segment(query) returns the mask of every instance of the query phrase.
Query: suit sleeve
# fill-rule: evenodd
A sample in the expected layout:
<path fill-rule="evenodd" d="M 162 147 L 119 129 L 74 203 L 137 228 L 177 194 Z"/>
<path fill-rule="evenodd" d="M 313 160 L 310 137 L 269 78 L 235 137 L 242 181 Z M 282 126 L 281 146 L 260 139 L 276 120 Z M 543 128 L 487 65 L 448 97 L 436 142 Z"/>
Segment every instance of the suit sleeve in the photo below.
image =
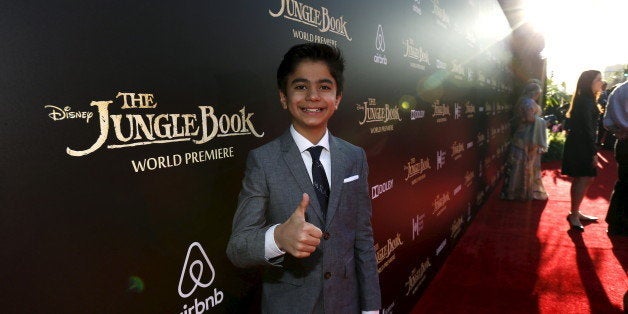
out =
<path fill-rule="evenodd" d="M 356 239 L 354 251 L 356 262 L 356 269 L 358 278 L 360 293 L 360 303 L 362 311 L 377 310 L 381 309 L 381 301 L 379 281 L 373 239 L 373 234 L 371 222 L 371 200 L 369 194 L 368 179 L 368 166 L 365 152 L 361 149 L 361 159 L 362 167 L 360 175 L 363 184 L 359 197 L 360 206 L 357 216 L 356 235 Z"/>
<path fill-rule="evenodd" d="M 270 265 L 264 256 L 265 232 L 271 226 L 267 226 L 265 215 L 268 204 L 269 192 L 266 182 L 266 177 L 263 168 L 255 151 L 251 151 L 247 158 L 245 176 L 243 180 L 242 187 L 238 199 L 238 205 L 233 219 L 232 232 L 227 247 L 227 255 L 233 264 L 239 267 L 249 267 L 263 265 Z"/>

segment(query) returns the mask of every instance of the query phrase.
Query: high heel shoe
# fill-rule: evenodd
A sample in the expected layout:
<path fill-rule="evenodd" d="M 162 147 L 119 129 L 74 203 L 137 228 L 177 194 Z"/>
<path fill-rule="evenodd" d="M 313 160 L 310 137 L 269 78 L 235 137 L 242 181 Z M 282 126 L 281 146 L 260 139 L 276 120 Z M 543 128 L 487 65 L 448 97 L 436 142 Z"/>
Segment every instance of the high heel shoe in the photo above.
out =
<path fill-rule="evenodd" d="M 598 217 L 583 214 L 579 212 L 578 213 L 578 219 L 581 221 L 597 221 L 598 219 Z"/>
<path fill-rule="evenodd" d="M 579 216 L 573 214 L 569 214 L 567 217 L 567 221 L 569 222 L 571 229 L 576 230 L 582 232 L 584 231 L 584 227 L 580 221 Z"/>

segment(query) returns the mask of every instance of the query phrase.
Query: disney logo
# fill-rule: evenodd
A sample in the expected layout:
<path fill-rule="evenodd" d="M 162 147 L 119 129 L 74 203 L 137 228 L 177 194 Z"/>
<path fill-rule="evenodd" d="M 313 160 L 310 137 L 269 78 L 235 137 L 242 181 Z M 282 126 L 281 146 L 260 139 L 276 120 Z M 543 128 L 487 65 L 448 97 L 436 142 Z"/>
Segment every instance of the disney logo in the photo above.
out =
<path fill-rule="evenodd" d="M 67 106 L 62 109 L 58 107 L 51 105 L 46 105 L 45 108 L 50 108 L 51 112 L 48 115 L 52 120 L 57 121 L 67 119 L 82 119 L 86 120 L 86 123 L 89 123 L 89 120 L 93 117 L 94 113 L 93 112 L 77 111 L 72 111 L 70 106 Z"/>

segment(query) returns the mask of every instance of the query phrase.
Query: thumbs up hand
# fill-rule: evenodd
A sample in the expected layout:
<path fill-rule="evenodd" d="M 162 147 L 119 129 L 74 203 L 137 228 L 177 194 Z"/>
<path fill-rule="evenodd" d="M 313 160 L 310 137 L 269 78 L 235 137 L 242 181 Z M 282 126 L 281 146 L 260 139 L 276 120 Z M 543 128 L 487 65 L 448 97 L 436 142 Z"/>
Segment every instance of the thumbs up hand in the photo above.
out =
<path fill-rule="evenodd" d="M 320 243 L 320 239 L 322 236 L 322 231 L 314 225 L 305 221 L 305 213 L 309 204 L 309 194 L 303 193 L 301 201 L 292 215 L 286 221 L 275 228 L 274 235 L 275 241 L 280 249 L 289 253 L 298 258 L 304 258 L 309 256 L 313 252 Z"/>

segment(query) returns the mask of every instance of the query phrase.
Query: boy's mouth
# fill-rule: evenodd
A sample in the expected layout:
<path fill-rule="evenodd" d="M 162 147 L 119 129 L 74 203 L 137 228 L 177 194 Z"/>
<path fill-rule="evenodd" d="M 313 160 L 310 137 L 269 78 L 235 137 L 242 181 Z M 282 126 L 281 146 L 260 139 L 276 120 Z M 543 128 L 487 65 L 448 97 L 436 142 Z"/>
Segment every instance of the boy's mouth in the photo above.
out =
<path fill-rule="evenodd" d="M 301 108 L 302 111 L 306 113 L 316 113 L 321 112 L 325 109 L 323 108 Z"/>

